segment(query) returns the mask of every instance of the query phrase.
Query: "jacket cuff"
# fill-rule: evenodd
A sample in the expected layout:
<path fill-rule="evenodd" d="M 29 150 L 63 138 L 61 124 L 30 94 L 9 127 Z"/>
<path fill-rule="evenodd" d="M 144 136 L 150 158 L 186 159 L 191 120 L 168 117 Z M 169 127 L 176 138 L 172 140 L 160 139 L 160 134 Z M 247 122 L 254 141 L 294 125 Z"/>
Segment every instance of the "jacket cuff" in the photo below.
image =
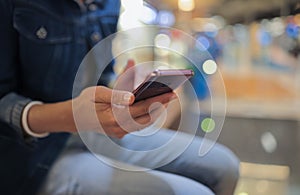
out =
<path fill-rule="evenodd" d="M 21 123 L 22 112 L 25 106 L 30 102 L 31 102 L 31 99 L 18 95 L 15 93 L 10 93 L 5 96 L 1 98 L 0 103 L 1 110 L 0 113 L 0 120 L 1 120 L 13 127 L 13 129 L 17 131 L 20 136 L 24 137 L 24 136 Z"/>

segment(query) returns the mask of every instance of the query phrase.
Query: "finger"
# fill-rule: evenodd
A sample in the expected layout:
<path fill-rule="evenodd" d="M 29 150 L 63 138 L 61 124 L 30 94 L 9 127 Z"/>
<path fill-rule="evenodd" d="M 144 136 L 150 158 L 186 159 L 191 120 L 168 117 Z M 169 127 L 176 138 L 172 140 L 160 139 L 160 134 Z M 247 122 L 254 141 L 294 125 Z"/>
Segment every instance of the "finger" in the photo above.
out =
<path fill-rule="evenodd" d="M 176 101 L 180 101 L 178 99 L 178 97 L 176 93 L 173 93 L 173 95 L 170 99 L 170 101 L 169 101 L 165 103 L 164 102 L 164 106 L 166 109 L 169 105 L 170 104 Z"/>
<path fill-rule="evenodd" d="M 123 72 L 119 75 L 116 83 L 115 84 L 114 89 L 129 91 L 132 91 L 134 86 L 135 78 L 135 62 L 132 60 L 128 60 L 127 64 Z"/>
<path fill-rule="evenodd" d="M 123 137 L 127 134 L 129 133 L 125 131 L 120 131 L 115 133 L 107 130 L 106 131 L 102 132 L 104 131 L 100 132 L 102 131 L 99 132 L 102 133 L 103 135 L 103 133 L 108 136 L 111 137 L 115 138 L 119 138 L 119 139 Z"/>
<path fill-rule="evenodd" d="M 108 136 L 117 137 L 121 136 L 122 137 L 128 133 L 135 131 L 140 130 L 150 125 L 157 120 L 157 119 L 165 109 L 164 106 L 162 106 L 160 107 L 152 110 L 150 114 L 146 114 L 142 116 L 135 118 L 133 123 L 131 120 L 127 120 L 122 123 L 115 122 L 110 124 L 108 128 L 103 128 L 104 131 Z"/>
<path fill-rule="evenodd" d="M 165 109 L 161 107 L 158 109 L 152 110 L 150 114 L 146 114 L 142 116 L 135 118 L 135 124 L 131 123 L 126 125 L 127 127 L 127 131 L 131 132 L 141 130 L 147 127 L 155 122 L 160 116 L 163 112 L 164 110 Z"/>
<path fill-rule="evenodd" d="M 167 93 L 144 100 L 138 102 L 130 106 L 130 112 L 133 118 L 135 118 L 143 115 L 149 113 L 149 109 L 153 103 L 159 103 L 156 105 L 162 104 L 166 104 L 172 100 L 177 98 L 177 95 L 176 97 L 172 91 L 171 93 Z M 155 105 L 154 106 L 155 108 Z"/>
<path fill-rule="evenodd" d="M 117 126 L 114 127 L 104 128 L 103 127 L 103 131 L 105 134 L 106 135 L 110 137 L 114 137 L 121 138 L 125 136 L 127 133 L 128 135 L 128 132 L 123 130 L 123 129 Z"/>
<path fill-rule="evenodd" d="M 145 127 L 150 125 L 155 122 L 158 117 L 163 113 L 164 109 L 164 107 L 160 107 L 156 109 L 150 112 L 151 113 L 137 118 L 135 120 L 136 122 L 142 125 L 146 125 Z"/>
<path fill-rule="evenodd" d="M 103 112 L 107 113 L 105 117 L 99 117 L 99 120 L 102 124 L 113 125 L 113 126 L 118 125 L 122 127 L 124 127 L 125 130 L 128 129 L 128 123 L 135 123 L 134 120 L 139 117 L 144 115 L 148 115 L 149 113 L 161 108 L 166 109 L 167 106 L 169 102 L 169 98 L 163 99 L 165 101 L 159 101 L 156 99 L 162 99 L 159 97 L 155 98 L 150 98 L 153 100 L 144 101 L 143 104 L 139 103 L 139 105 L 127 106 L 112 105 L 112 109 L 111 110 L 111 105 L 107 105 L 106 109 L 102 109 L 105 105 L 102 104 L 96 105 L 97 109 L 100 113 L 99 114 L 103 113 Z M 164 98 L 165 97 L 171 96 L 171 98 L 175 98 L 174 97 L 171 92 L 168 96 L 164 94 Z"/>
<path fill-rule="evenodd" d="M 121 105 L 131 105 L 134 101 L 134 95 L 130 92 L 118 90 L 113 90 L 103 86 L 97 86 L 95 92 L 95 102 L 98 103 L 116 104 Z"/>
<path fill-rule="evenodd" d="M 135 61 L 133 59 L 129 59 L 127 62 L 127 64 L 123 72 L 125 72 L 131 68 L 135 66 Z"/>

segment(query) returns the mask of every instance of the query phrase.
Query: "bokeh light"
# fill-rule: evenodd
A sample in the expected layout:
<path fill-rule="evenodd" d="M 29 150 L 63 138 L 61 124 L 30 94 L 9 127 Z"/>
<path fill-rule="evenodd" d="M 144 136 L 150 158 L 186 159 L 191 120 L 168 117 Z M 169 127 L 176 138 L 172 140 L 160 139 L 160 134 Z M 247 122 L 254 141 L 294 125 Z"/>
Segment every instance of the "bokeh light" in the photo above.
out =
<path fill-rule="evenodd" d="M 159 11 L 157 18 L 158 16 L 158 24 L 162 26 L 166 26 L 169 27 L 174 25 L 175 21 L 175 17 L 173 13 L 169 11 L 163 10 L 161 11 Z"/>
<path fill-rule="evenodd" d="M 199 36 L 198 36 L 196 40 L 199 42 L 197 43 L 196 44 L 197 49 L 202 50 L 200 51 L 204 51 L 208 50 L 208 49 L 210 46 L 210 42 L 207 37 L 201 35 Z"/>
<path fill-rule="evenodd" d="M 261 45 L 263 46 L 267 46 L 271 44 L 272 42 L 272 37 L 270 33 L 271 32 L 268 32 L 263 29 L 262 29 L 258 31 L 258 39 Z"/>
<path fill-rule="evenodd" d="M 217 26 L 213 23 L 208 23 L 204 25 L 204 30 L 206 35 L 213 38 L 214 36 L 215 38 L 218 33 L 218 29 Z"/>
<path fill-rule="evenodd" d="M 290 24 L 287 25 L 286 29 L 286 33 L 289 37 L 293 38 L 297 38 L 299 34 L 300 28 L 300 27 L 295 25 L 295 24 L 290 23 Z"/>
<path fill-rule="evenodd" d="M 282 35 L 284 32 L 284 28 L 285 28 L 283 20 L 280 18 L 274 18 L 271 22 L 270 29 L 270 33 L 271 31 L 272 36 L 274 36 L 274 37 Z"/>
<path fill-rule="evenodd" d="M 194 0 L 178 0 L 178 6 L 180 10 L 185 11 L 190 11 L 194 10 L 195 6 L 195 4 Z"/>
<path fill-rule="evenodd" d="M 171 41 L 170 37 L 166 34 L 161 33 L 161 34 L 156 35 L 154 42 L 155 46 L 159 48 L 169 48 L 171 43 Z"/>
<path fill-rule="evenodd" d="M 204 72 L 209 75 L 214 74 L 217 70 L 217 65 L 215 61 L 211 60 L 206 60 L 203 64 L 203 66 L 202 67 Z"/>
<path fill-rule="evenodd" d="M 202 131 L 206 132 L 207 133 L 212 132 L 215 128 L 215 121 L 211 118 L 205 118 L 201 123 L 201 127 Z"/>
<path fill-rule="evenodd" d="M 270 132 L 266 132 L 262 134 L 261 139 L 261 143 L 263 147 L 264 150 L 268 153 L 273 153 L 277 148 L 277 141 L 274 135 Z"/>

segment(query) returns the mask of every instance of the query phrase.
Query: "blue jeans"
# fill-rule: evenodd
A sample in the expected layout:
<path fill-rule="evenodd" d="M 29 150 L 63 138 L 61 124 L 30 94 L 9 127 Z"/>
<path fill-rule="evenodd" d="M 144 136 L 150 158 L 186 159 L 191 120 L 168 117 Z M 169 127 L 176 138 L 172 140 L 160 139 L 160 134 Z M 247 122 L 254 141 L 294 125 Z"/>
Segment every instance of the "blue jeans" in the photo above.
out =
<path fill-rule="evenodd" d="M 202 139 L 198 137 L 194 138 L 192 142 L 185 151 L 181 155 L 171 162 L 154 170 L 142 171 L 129 171 L 115 168 L 98 159 L 101 158 L 105 160 L 113 159 L 119 161 L 128 163 L 130 167 L 147 167 L 147 164 L 160 163 L 161 157 L 167 156 L 172 153 L 172 149 L 160 155 L 157 159 L 153 158 L 150 160 L 146 158 L 134 158 L 130 152 L 127 153 L 108 149 L 104 136 L 95 133 L 91 138 L 94 147 L 100 147 L 99 151 L 107 151 L 100 154 L 94 155 L 86 149 L 78 136 L 73 136 L 65 150 L 56 161 L 49 173 L 44 184 L 41 189 L 39 194 L 44 195 L 87 194 L 107 194 L 118 195 L 122 194 L 139 195 L 137 194 L 150 195 L 159 194 L 166 195 L 173 194 L 177 195 L 198 194 L 208 195 L 212 194 L 223 195 L 232 195 L 234 191 L 239 175 L 239 161 L 231 151 L 218 143 L 203 157 L 197 156 Z M 159 132 L 143 141 L 142 142 L 136 141 L 135 136 L 129 135 L 118 141 L 118 144 L 134 150 L 139 150 L 147 145 L 157 145 L 158 142 L 172 136 L 175 132 L 168 130 L 160 130 Z M 182 133 L 183 139 L 191 135 Z"/>

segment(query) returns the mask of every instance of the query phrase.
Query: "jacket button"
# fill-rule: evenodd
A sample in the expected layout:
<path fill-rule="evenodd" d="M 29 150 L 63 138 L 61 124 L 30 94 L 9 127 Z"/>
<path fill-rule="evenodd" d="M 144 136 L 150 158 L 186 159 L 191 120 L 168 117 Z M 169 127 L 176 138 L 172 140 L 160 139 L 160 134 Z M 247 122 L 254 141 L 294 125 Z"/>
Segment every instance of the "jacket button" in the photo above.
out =
<path fill-rule="evenodd" d="M 99 7 L 95 4 L 90 4 L 88 7 L 90 11 L 96 11 L 98 8 Z"/>
<path fill-rule="evenodd" d="M 43 27 L 41 27 L 37 30 L 36 35 L 39 39 L 46 39 L 48 33 L 46 29 Z"/>
<path fill-rule="evenodd" d="M 93 42 L 97 42 L 101 40 L 101 34 L 98 32 L 94 32 L 93 34 L 92 32 L 91 38 Z"/>

